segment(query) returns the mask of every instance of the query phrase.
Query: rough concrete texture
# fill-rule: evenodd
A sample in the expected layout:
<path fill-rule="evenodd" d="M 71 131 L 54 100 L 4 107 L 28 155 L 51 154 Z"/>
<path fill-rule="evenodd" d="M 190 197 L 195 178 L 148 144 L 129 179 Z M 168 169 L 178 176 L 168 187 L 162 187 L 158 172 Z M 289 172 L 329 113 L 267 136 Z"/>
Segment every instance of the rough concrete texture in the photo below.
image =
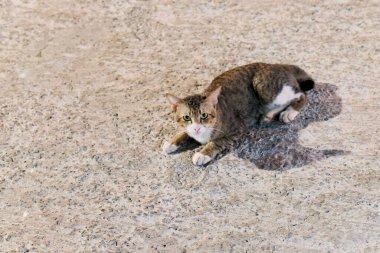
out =
<path fill-rule="evenodd" d="M 0 252 L 380 252 L 380 132 L 380 70 L 380 28 L 379 1 L 193 1 L 68 1 L 54 0 L 38 1 L 0 0 L 0 128 Z M 256 61 L 297 64 L 309 72 L 318 82 L 317 88 L 310 92 L 310 103 L 294 124 L 289 126 L 277 123 L 252 131 L 232 150 L 204 169 L 191 165 L 192 149 L 173 156 L 161 154 L 161 143 L 176 130 L 163 94 L 168 91 L 181 96 L 201 91 L 215 76 L 232 67 Z"/>

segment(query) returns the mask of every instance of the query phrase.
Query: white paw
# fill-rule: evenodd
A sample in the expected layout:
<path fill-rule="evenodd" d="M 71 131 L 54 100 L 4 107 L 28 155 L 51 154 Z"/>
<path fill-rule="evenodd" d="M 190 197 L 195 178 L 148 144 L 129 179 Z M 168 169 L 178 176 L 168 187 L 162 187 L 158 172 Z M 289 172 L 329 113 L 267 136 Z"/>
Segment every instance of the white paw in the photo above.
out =
<path fill-rule="evenodd" d="M 202 153 L 198 152 L 193 155 L 192 160 L 193 164 L 199 166 L 204 165 L 211 161 L 212 159 L 211 157 L 207 155 L 203 155 Z"/>
<path fill-rule="evenodd" d="M 294 120 L 299 113 L 299 112 L 291 108 L 288 108 L 288 109 L 282 112 L 281 113 L 279 119 L 280 117 L 280 120 L 286 123 L 288 123 Z"/>
<path fill-rule="evenodd" d="M 263 116 L 260 121 L 262 123 L 268 123 L 272 121 L 273 117 L 274 116 L 267 115 L 265 116 Z"/>
<path fill-rule="evenodd" d="M 175 152 L 177 150 L 178 150 L 179 147 L 176 145 L 169 143 L 171 142 L 165 141 L 162 147 L 163 151 L 168 154 Z"/>

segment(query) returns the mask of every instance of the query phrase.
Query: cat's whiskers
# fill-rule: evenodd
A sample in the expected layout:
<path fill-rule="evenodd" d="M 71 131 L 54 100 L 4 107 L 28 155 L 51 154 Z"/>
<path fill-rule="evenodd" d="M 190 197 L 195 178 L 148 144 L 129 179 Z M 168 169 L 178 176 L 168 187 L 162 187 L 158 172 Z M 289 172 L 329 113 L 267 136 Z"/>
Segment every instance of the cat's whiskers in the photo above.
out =
<path fill-rule="evenodd" d="M 221 133 L 225 134 L 225 132 L 219 129 L 212 127 L 206 127 L 209 129 L 220 132 Z"/>

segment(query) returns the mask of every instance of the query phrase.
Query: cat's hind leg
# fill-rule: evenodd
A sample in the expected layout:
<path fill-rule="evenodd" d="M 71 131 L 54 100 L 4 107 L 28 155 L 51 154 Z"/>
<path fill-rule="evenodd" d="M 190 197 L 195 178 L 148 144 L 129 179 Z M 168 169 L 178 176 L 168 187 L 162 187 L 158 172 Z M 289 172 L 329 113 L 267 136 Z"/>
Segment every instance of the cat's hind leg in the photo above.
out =
<path fill-rule="evenodd" d="M 302 94 L 299 98 L 291 102 L 287 109 L 280 113 L 280 117 L 279 115 L 280 120 L 286 123 L 288 123 L 294 120 L 299 113 L 300 111 L 305 105 L 307 101 L 307 98 L 305 94 Z"/>
<path fill-rule="evenodd" d="M 282 88 L 270 103 L 267 104 L 264 109 L 264 111 L 265 109 L 264 116 L 261 120 L 261 122 L 269 122 L 278 114 L 286 108 L 294 101 L 299 100 L 304 93 L 300 92 L 299 91 L 299 90 L 294 83 L 296 83 L 296 81 L 290 82 L 293 80 L 289 80 L 287 83 L 283 84 Z M 293 83 L 295 85 L 290 85 Z"/>
<path fill-rule="evenodd" d="M 272 121 L 276 115 L 282 111 L 287 107 L 285 106 L 278 106 L 278 107 L 271 109 L 264 114 L 260 120 L 260 123 L 268 123 Z"/>

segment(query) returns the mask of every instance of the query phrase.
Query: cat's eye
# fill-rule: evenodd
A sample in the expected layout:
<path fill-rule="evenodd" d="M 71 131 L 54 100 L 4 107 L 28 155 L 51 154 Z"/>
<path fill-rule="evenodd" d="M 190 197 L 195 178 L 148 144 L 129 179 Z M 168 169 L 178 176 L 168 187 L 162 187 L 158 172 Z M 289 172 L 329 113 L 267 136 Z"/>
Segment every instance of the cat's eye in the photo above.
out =
<path fill-rule="evenodd" d="M 208 113 L 202 113 L 200 117 L 202 119 L 207 119 L 208 117 Z"/>
<path fill-rule="evenodd" d="M 186 121 L 191 121 L 191 117 L 189 115 L 185 115 L 184 117 L 183 115 L 183 119 Z"/>

